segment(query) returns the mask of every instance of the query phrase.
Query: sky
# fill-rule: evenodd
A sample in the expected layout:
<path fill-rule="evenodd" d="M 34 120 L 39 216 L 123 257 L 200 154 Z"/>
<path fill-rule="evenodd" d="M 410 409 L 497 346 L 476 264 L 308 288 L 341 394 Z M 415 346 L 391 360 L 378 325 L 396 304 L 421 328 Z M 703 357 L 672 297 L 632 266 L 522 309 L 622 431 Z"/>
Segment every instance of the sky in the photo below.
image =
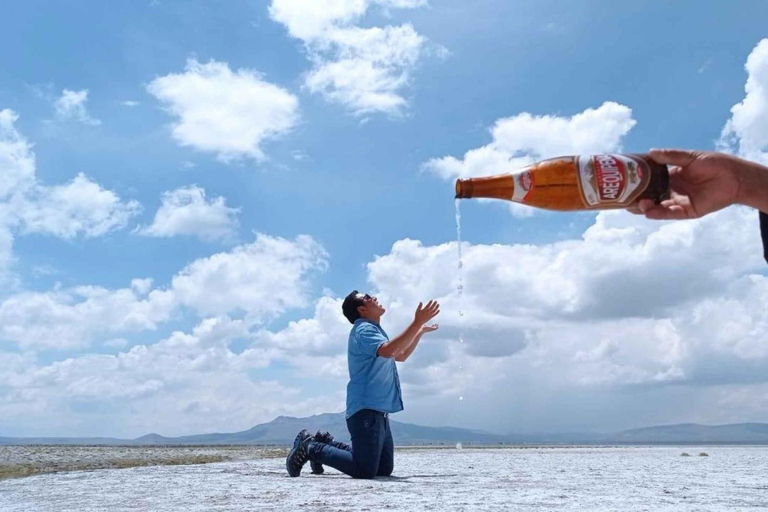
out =
<path fill-rule="evenodd" d="M 341 299 L 354 289 L 375 294 L 388 309 L 381 324 L 393 337 L 407 326 L 419 301 L 440 300 L 439 330 L 424 337 L 411 359 L 398 365 L 406 408 L 392 419 L 426 425 L 474 428 L 501 433 L 609 431 L 660 424 L 768 422 L 768 266 L 762 258 L 757 211 L 736 206 L 695 221 L 657 222 L 621 211 L 552 213 L 498 201 L 465 201 L 460 204 L 464 293 L 460 296 L 454 179 L 511 172 L 533 161 L 560 155 L 644 151 L 657 146 L 725 151 L 768 164 L 768 6 L 763 2 L 636 1 L 276 0 L 100 2 L 31 0 L 3 4 L 0 79 L 0 436 L 139 436 L 153 431 L 167 436 L 243 430 L 281 415 L 301 416 L 345 410 L 347 322 L 341 314 Z"/>

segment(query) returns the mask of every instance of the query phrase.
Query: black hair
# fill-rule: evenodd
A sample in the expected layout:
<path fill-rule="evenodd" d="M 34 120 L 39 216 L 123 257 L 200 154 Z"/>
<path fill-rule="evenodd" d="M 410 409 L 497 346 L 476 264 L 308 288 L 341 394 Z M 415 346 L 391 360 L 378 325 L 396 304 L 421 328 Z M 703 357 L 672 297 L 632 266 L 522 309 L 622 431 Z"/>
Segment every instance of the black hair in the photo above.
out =
<path fill-rule="evenodd" d="M 350 323 L 354 324 L 356 320 L 360 318 L 360 314 L 358 311 L 358 307 L 362 306 L 364 303 L 357 290 L 354 290 L 347 295 L 342 304 L 342 310 L 344 315 Z"/>

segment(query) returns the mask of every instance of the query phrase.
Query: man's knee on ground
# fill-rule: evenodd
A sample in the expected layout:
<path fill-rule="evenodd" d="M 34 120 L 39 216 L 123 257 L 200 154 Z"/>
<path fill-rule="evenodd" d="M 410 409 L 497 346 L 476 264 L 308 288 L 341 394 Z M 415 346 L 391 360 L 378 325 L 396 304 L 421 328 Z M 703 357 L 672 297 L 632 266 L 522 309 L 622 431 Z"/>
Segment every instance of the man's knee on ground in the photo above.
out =
<path fill-rule="evenodd" d="M 390 462 L 391 463 L 385 463 L 380 465 L 378 469 L 377 476 L 387 476 L 387 477 L 391 475 L 393 471 L 394 464 Z"/>
<path fill-rule="evenodd" d="M 360 479 L 373 479 L 376 475 L 376 471 L 368 468 L 366 468 L 358 471 L 356 475 L 353 476 L 353 478 Z"/>

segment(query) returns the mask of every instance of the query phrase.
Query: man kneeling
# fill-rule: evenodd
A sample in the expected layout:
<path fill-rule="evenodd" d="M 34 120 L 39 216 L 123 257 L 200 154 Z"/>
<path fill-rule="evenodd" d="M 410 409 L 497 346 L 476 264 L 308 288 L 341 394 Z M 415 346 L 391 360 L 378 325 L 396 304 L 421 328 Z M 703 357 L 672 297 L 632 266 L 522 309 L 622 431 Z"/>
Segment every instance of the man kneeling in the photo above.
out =
<path fill-rule="evenodd" d="M 388 415 L 403 410 L 400 384 L 395 361 L 404 362 L 414 351 L 424 333 L 436 330 L 438 325 L 425 325 L 439 313 L 439 303 L 430 300 L 425 306 L 419 303 L 412 322 L 402 334 L 390 340 L 380 325 L 380 318 L 386 311 L 374 296 L 359 294 L 356 289 L 346 297 L 342 305 L 343 314 L 353 325 L 348 340 L 348 364 L 350 379 L 347 389 L 346 421 L 352 442 L 351 446 L 335 441 L 329 433 L 318 433 L 312 437 L 305 429 L 298 434 L 286 460 L 286 466 L 290 477 L 300 476 L 303 465 L 310 460 L 313 473 L 323 474 L 323 463 L 355 478 L 371 479 L 376 476 L 390 476 L 394 466 L 394 446 Z"/>

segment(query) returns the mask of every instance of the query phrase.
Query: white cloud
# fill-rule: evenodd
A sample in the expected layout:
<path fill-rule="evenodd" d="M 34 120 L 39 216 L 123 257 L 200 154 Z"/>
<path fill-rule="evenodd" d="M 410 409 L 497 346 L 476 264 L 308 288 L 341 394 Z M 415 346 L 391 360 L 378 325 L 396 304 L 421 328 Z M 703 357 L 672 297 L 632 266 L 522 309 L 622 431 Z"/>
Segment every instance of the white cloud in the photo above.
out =
<path fill-rule="evenodd" d="M 322 297 L 316 304 L 313 318 L 290 322 L 286 328 L 276 333 L 264 330 L 257 332 L 254 345 L 279 349 L 293 357 L 299 353 L 313 360 L 318 356 L 346 356 L 347 339 L 350 328 L 350 324 L 341 313 L 342 300 L 329 297 Z M 345 363 L 347 358 L 343 357 Z"/>
<path fill-rule="evenodd" d="M 18 118 L 14 112 L 8 109 L 0 110 L 0 284 L 5 285 L 10 278 L 9 270 L 13 260 L 13 230 L 18 222 L 16 205 L 27 191 L 35 186 L 35 157 L 30 143 L 18 133 L 14 125 Z"/>
<path fill-rule="evenodd" d="M 365 13 L 370 3 L 368 0 L 318 0 L 311 2 L 307 2 L 300 0 L 273 0 L 269 8 L 270 16 L 287 27 L 291 36 L 307 41 L 319 38 L 330 28 L 337 24 L 349 23 Z"/>
<path fill-rule="evenodd" d="M 451 156 L 432 159 L 423 164 L 422 168 L 446 180 L 462 178 L 493 175 L 514 172 L 538 160 L 557 156 L 614 152 L 620 152 L 622 148 L 622 139 L 636 123 L 629 107 L 612 102 L 606 102 L 596 109 L 590 108 L 570 117 L 563 117 L 548 115 L 535 116 L 529 113 L 522 113 L 511 117 L 498 119 L 491 130 L 492 143 L 467 151 L 462 159 Z M 527 217 L 534 214 L 534 209 L 516 204 L 509 204 L 510 210 L 516 217 Z"/>
<path fill-rule="evenodd" d="M 245 157 L 260 159 L 266 158 L 261 147 L 264 142 L 277 137 L 291 130 L 297 123 L 299 118 L 297 98 L 284 89 L 263 80 L 263 76 L 254 70 L 242 69 L 233 72 L 226 63 L 211 61 L 205 64 L 189 59 L 184 74 L 171 74 L 157 78 L 148 85 L 148 91 L 165 104 L 168 111 L 179 119 L 173 126 L 173 136 L 182 145 L 217 154 L 219 159 L 225 162 Z"/>
<path fill-rule="evenodd" d="M 245 312 L 250 320 L 256 322 L 279 315 L 289 308 L 305 306 L 309 301 L 307 274 L 313 271 L 324 270 L 327 265 L 327 252 L 312 238 L 303 234 L 293 241 L 259 234 L 253 243 L 239 246 L 228 252 L 197 260 L 173 277 L 172 287 L 180 302 L 193 308 L 203 315 L 216 315 L 236 311 Z"/>
<path fill-rule="evenodd" d="M 734 153 L 748 159 L 768 165 L 768 39 L 762 39 L 749 55 L 745 66 L 748 76 L 745 88 L 746 96 L 741 102 L 733 106 L 731 110 L 732 116 L 723 128 L 717 149 Z"/>
<path fill-rule="evenodd" d="M 9 269 L 13 261 L 14 232 L 50 234 L 64 238 L 71 238 L 78 235 L 89 237 L 99 236 L 125 226 L 129 218 L 140 211 L 140 205 L 135 201 L 123 202 L 114 192 L 104 189 L 81 174 L 65 185 L 47 186 L 37 181 L 35 156 L 31 143 L 16 130 L 17 114 L 9 109 L 0 110 L 0 280 L 4 281 L 10 278 Z"/>
<path fill-rule="evenodd" d="M 766 359 L 768 278 L 750 273 L 762 268 L 755 216 L 746 208 L 732 208 L 692 222 L 655 223 L 621 212 L 602 212 L 581 239 L 541 245 L 464 245 L 464 293 L 460 303 L 456 288 L 456 244 L 426 246 L 415 240 L 402 240 L 368 265 L 369 286 L 389 309 L 382 324 L 393 336 L 410 322 L 416 302 L 434 297 L 442 301 L 441 330 L 425 337 L 412 359 L 400 367 L 407 411 L 401 420 L 470 426 L 514 430 L 557 430 L 592 427 L 601 410 L 622 410 L 621 416 L 600 417 L 602 428 L 617 429 L 656 422 L 741 420 L 735 407 L 765 384 L 764 366 Z M 280 414 L 308 414 L 341 409 L 345 377 L 345 345 L 350 326 L 340 313 L 341 298 L 320 297 L 310 318 L 293 321 L 280 331 L 253 330 L 255 317 L 275 316 L 269 304 L 280 304 L 281 284 L 295 289 L 286 295 L 294 306 L 309 302 L 301 282 L 259 277 L 261 266 L 273 270 L 283 264 L 299 273 L 325 264 L 312 241 L 268 239 L 194 263 L 177 275 L 168 291 L 152 290 L 149 280 L 133 280 L 130 291 L 76 290 L 92 297 L 76 309 L 90 313 L 48 329 L 60 337 L 71 326 L 103 316 L 103 325 L 125 322 L 118 316 L 110 317 L 108 311 L 133 309 L 136 325 L 150 312 L 170 311 L 170 300 L 196 308 L 205 318 L 190 332 L 176 332 L 154 345 L 138 346 L 115 356 L 89 355 L 41 367 L 20 356 L 8 359 L 9 370 L 0 378 L 10 382 L 0 408 L 27 426 L 39 415 L 58 415 L 58 434 L 78 417 L 70 408 L 87 404 L 100 414 L 126 418 L 125 429 L 136 434 L 159 428 L 173 434 L 244 428 Z M 330 379 L 341 391 L 326 396 L 253 379 L 253 372 L 267 367 L 281 360 L 307 379 Z M 62 318 L 55 308 L 38 309 L 34 319 Z M 132 420 L 136 411 L 154 415 L 152 424 L 141 425 Z M 235 320 L 221 311 L 252 310 L 257 313 Z M 7 330 L 15 321 L 0 308 L 0 324 Z M 259 298 L 245 297 L 246 289 L 271 291 Z M 726 403 L 722 413 L 695 404 Z M 236 354 L 230 346 L 236 340 L 246 341 L 246 349 Z M 269 393 L 257 405 L 247 398 L 255 393 Z M 95 304 L 98 293 L 110 299 L 110 306 Z M 457 342 L 459 330 L 464 330 L 464 345 Z M 203 292 L 218 300 L 208 304 Z M 35 302 L 24 296 L 18 304 Z M 754 418 L 765 419 L 752 407 Z"/>
<path fill-rule="evenodd" d="M 455 242 L 428 247 L 415 240 L 398 240 L 389 252 L 368 264 L 368 283 L 388 310 L 381 324 L 394 336 L 411 321 L 416 303 L 433 297 L 441 301 L 440 330 L 424 337 L 413 358 L 399 368 L 408 411 L 402 420 L 432 423 L 438 415 L 443 423 L 494 426 L 503 430 L 594 428 L 594 415 L 617 406 L 623 411 L 621 417 L 602 418 L 602 428 L 627 428 L 645 424 L 703 419 L 713 422 L 732 420 L 733 409 L 726 416 L 695 405 L 729 395 L 728 387 L 748 381 L 764 387 L 768 315 L 762 306 L 768 298 L 768 278 L 754 273 L 763 269 L 756 217 L 750 209 L 735 207 L 692 222 L 655 223 L 624 212 L 601 212 L 580 239 L 540 245 L 463 245 L 464 295 L 457 293 L 457 250 Z M 319 298 L 313 317 L 294 322 L 279 332 L 257 331 L 253 345 L 299 355 L 285 360 L 303 374 L 344 381 L 344 344 L 350 327 L 340 314 L 340 298 Z M 466 343 L 457 342 L 461 330 Z M 459 407 L 458 395 L 466 398 Z"/>
<path fill-rule="evenodd" d="M 140 105 L 141 103 L 137 101 L 133 100 L 125 100 L 120 102 L 121 105 L 128 107 L 135 107 Z"/>
<path fill-rule="evenodd" d="M 140 235 L 156 237 L 169 237 L 181 235 L 194 235 L 206 241 L 233 239 L 236 235 L 238 227 L 237 216 L 240 209 L 227 207 L 225 197 L 217 197 L 207 201 L 204 188 L 192 185 L 163 193 L 162 204 L 158 210 L 151 225 L 138 231 Z"/>
<path fill-rule="evenodd" d="M 333 59 L 316 66 L 307 76 L 305 83 L 310 92 L 321 93 L 328 101 L 340 103 L 356 114 L 380 112 L 399 114 L 408 103 L 401 90 L 409 84 L 411 71 L 422 54 L 422 47 L 425 41 L 409 24 L 398 27 L 336 29 L 329 33 L 327 41 L 338 47 Z"/>
<path fill-rule="evenodd" d="M 768 282 L 760 277 L 743 278 L 762 266 L 756 220 L 748 209 L 734 208 L 703 219 L 682 223 L 655 223 L 621 212 L 602 212 L 581 239 L 541 245 L 465 245 L 463 251 L 464 295 L 457 295 L 457 244 L 449 243 L 428 247 L 415 240 L 399 240 L 389 253 L 368 264 L 368 281 L 388 309 L 383 324 L 394 334 L 410 322 L 416 303 L 436 297 L 442 303 L 441 330 L 425 338 L 413 359 L 401 370 L 404 383 L 416 395 L 437 395 L 446 399 L 467 387 L 493 389 L 508 371 L 524 372 L 535 381 L 527 367 L 547 368 L 545 374 L 560 386 L 584 388 L 659 385 L 669 382 L 696 382 L 700 364 L 710 353 L 747 360 L 753 357 L 768 358 L 760 340 L 768 335 L 766 318 L 760 307 Z M 279 332 L 258 331 L 255 344 L 288 352 L 297 351 L 314 362 L 323 361 L 323 369 L 292 356 L 291 363 L 316 375 L 338 378 L 343 364 L 344 344 L 350 327 L 340 313 L 341 300 L 325 296 L 317 302 L 314 317 L 294 322 Z M 463 330 L 466 344 L 458 344 L 459 330 Z M 455 375 L 461 365 L 467 366 L 462 375 Z"/>
<path fill-rule="evenodd" d="M 0 200 L 8 199 L 12 195 L 26 190 L 35 184 L 35 156 L 32 150 L 32 146 L 16 129 L 14 124 L 18 119 L 18 114 L 8 109 L 0 110 L 0 170 Z"/>
<path fill-rule="evenodd" d="M 89 125 L 100 125 L 102 121 L 92 118 L 87 111 L 86 107 L 89 91 L 86 89 L 79 91 L 73 91 L 64 89 L 61 96 L 55 101 L 54 106 L 57 118 L 64 120 L 72 120 Z"/>
<path fill-rule="evenodd" d="M 13 235 L 11 231 L 7 226 L 0 224 L 0 284 L 5 284 L 5 281 L 11 278 L 8 271 L 13 261 Z"/>
<path fill-rule="evenodd" d="M 596 109 L 589 108 L 571 117 L 563 117 L 548 115 L 535 116 L 529 113 L 522 113 L 511 117 L 498 119 L 491 130 L 492 142 L 487 145 L 467 151 L 462 160 L 451 156 L 432 159 L 424 164 L 424 168 L 447 180 L 463 177 L 490 175 L 514 171 L 539 159 L 566 155 L 621 151 L 621 140 L 636 123 L 629 107 L 612 102 L 606 102 Z"/>
<path fill-rule="evenodd" d="M 248 326 L 256 326 L 291 309 L 305 306 L 309 301 L 310 286 L 309 279 L 312 273 L 327 268 L 327 255 L 321 245 L 308 236 L 300 236 L 294 241 L 259 234 L 254 242 L 236 247 L 232 250 L 196 260 L 176 274 L 168 288 L 153 288 L 150 279 L 133 279 L 129 288 L 111 290 L 96 286 L 80 286 L 66 289 L 59 288 L 46 292 L 25 292 L 12 295 L 0 303 L 0 339 L 14 342 L 24 349 L 43 349 L 66 350 L 90 346 L 97 336 L 152 330 L 171 319 L 182 307 L 189 307 L 202 317 L 211 315 L 242 314 Z"/>
<path fill-rule="evenodd" d="M 326 100 L 342 104 L 356 115 L 378 112 L 394 115 L 401 114 L 408 103 L 403 91 L 410 84 L 412 71 L 426 51 L 426 39 L 417 33 L 411 25 L 362 28 L 354 25 L 374 4 L 386 8 L 414 8 L 428 5 L 424 0 L 345 0 L 341 1 L 323 0 L 309 3 L 298 0 L 273 0 L 269 10 L 272 18 L 287 27 L 290 35 L 303 41 L 314 67 L 305 77 L 305 85 L 312 93 L 321 93 Z"/>
<path fill-rule="evenodd" d="M 176 305 L 174 294 L 164 291 L 154 291 L 145 297 L 131 289 L 110 290 L 93 286 L 80 286 L 75 288 L 45 292 L 25 292 L 13 295 L 0 303 L 0 337 L 5 340 L 13 341 L 25 349 L 41 349 L 66 350 L 90 346 L 94 336 L 104 333 L 114 333 L 155 329 L 160 323 L 168 320 Z"/>
<path fill-rule="evenodd" d="M 141 205 L 135 200 L 122 202 L 118 195 L 111 191 L 103 188 L 80 173 L 70 182 L 64 185 L 35 187 L 21 204 L 17 214 L 22 222 L 25 233 L 41 233 L 50 234 L 66 239 L 81 235 L 85 237 L 96 237 L 125 227 L 129 220 L 141 211 Z"/>
<path fill-rule="evenodd" d="M 190 334 L 179 331 L 152 345 L 138 345 L 116 355 L 90 354 L 43 365 L 27 355 L 0 353 L 0 361 L 4 370 L 0 376 L 0 413 L 6 420 L 4 427 L 22 432 L 26 435 L 86 435 L 103 434 L 132 437 L 152 432 L 174 435 L 193 434 L 204 432 L 241 430 L 283 414 L 308 414 L 338 410 L 341 403 L 338 394 L 303 399 L 299 389 L 286 386 L 254 375 L 272 359 L 271 351 L 252 348 L 236 354 L 228 346 L 235 340 L 249 337 L 243 321 L 222 317 L 204 319 Z M 88 408 L 92 424 L 83 426 L 81 410 Z M 102 426 L 95 432 L 96 424 L 119 425 L 105 433 Z"/>

